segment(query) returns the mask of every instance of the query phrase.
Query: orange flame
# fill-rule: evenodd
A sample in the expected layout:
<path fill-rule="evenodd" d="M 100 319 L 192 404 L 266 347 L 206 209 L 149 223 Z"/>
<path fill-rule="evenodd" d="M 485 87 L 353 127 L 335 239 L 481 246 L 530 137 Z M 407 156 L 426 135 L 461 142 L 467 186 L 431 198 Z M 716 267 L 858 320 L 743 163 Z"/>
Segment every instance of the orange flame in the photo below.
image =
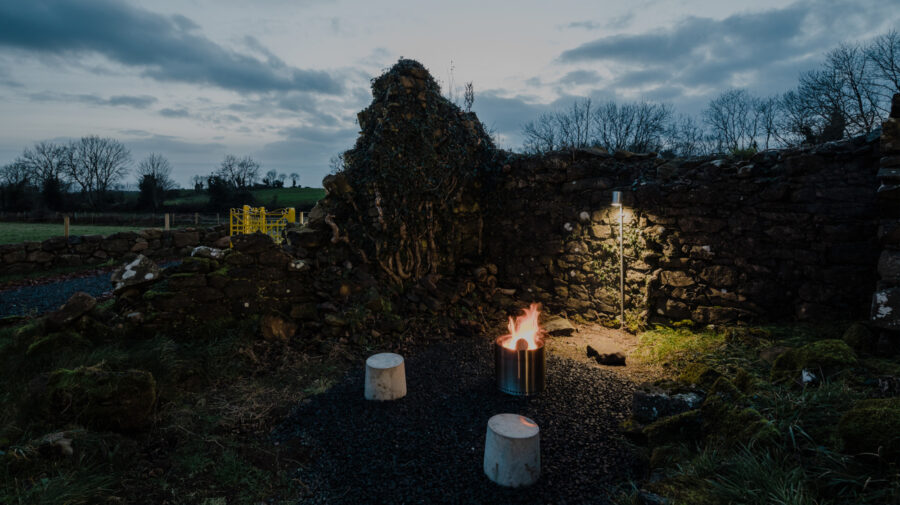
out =
<path fill-rule="evenodd" d="M 538 304 L 532 303 L 529 308 L 523 310 L 523 314 L 514 318 L 509 318 L 508 326 L 510 333 L 500 337 L 502 347 L 512 350 L 532 350 L 536 349 L 543 344 L 543 339 L 545 335 L 544 331 L 540 326 L 538 320 L 540 313 Z"/>

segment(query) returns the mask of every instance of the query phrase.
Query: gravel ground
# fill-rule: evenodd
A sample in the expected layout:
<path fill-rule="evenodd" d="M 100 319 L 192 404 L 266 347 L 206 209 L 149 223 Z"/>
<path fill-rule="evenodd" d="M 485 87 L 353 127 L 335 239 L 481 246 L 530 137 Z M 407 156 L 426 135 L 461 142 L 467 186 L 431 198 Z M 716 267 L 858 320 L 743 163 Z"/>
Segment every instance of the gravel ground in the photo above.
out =
<path fill-rule="evenodd" d="M 30 315 L 34 315 L 57 309 L 62 305 L 76 292 L 83 291 L 97 298 L 107 295 L 112 294 L 111 269 L 92 275 L 85 275 L 61 280 L 47 279 L 46 283 L 3 290 L 0 290 L 0 317 Z M 157 264 L 162 268 L 181 263 L 179 261 L 168 261 Z"/>
<path fill-rule="evenodd" d="M 303 402 L 274 434 L 276 442 L 297 446 L 297 459 L 310 458 L 296 475 L 310 490 L 299 502 L 306 504 L 446 504 L 559 504 L 606 503 L 615 486 L 627 482 L 634 459 L 615 429 L 628 412 L 633 385 L 613 372 L 591 367 L 567 358 L 548 357 L 547 388 L 536 398 L 518 398 L 499 393 L 494 386 L 491 342 L 481 339 L 465 339 L 452 344 L 434 344 L 406 356 L 408 396 L 395 402 L 368 402 L 363 399 L 364 364 L 326 392 Z M 541 429 L 542 477 L 533 487 L 515 490 L 502 488 L 489 481 L 481 469 L 487 420 L 496 413 L 518 413 L 534 419 Z"/>
<path fill-rule="evenodd" d="M 111 272 L 105 272 L 97 275 L 88 276 L 0 291 L 0 317 L 38 314 L 57 309 L 69 299 L 75 292 L 84 291 L 95 297 L 101 296 L 112 291 Z"/>

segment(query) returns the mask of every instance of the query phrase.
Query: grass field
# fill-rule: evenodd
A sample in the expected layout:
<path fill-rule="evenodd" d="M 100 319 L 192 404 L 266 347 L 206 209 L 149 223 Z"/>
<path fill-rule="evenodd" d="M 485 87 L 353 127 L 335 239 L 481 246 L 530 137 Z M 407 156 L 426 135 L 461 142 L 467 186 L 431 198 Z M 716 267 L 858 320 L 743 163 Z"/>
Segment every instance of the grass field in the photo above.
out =
<path fill-rule="evenodd" d="M 256 205 L 260 205 L 272 208 L 293 207 L 305 207 L 312 206 L 326 194 L 323 188 L 272 188 L 270 189 L 255 189 L 250 191 L 256 201 Z M 202 205 L 208 201 L 208 196 L 205 192 L 199 194 L 191 190 L 182 190 L 176 198 L 167 200 L 163 203 L 170 206 L 181 205 Z"/>
<path fill-rule="evenodd" d="M 19 243 L 25 241 L 42 241 L 55 236 L 60 236 L 64 234 L 64 229 L 62 223 L 34 223 L 0 222 L 0 244 Z M 139 230 L 147 227 L 121 226 L 103 226 L 81 225 L 71 225 L 70 230 L 70 235 L 109 235 L 117 232 Z"/>

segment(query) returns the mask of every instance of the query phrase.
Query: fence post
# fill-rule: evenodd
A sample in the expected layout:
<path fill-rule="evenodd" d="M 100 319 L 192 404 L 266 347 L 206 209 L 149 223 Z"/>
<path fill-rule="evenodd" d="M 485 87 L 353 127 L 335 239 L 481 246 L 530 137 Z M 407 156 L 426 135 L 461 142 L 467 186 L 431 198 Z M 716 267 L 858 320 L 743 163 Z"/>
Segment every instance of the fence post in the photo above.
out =
<path fill-rule="evenodd" d="M 196 227 L 199 223 L 199 213 L 197 213 L 195 212 L 194 219 L 194 223 Z"/>
<path fill-rule="evenodd" d="M 68 239 L 70 230 L 70 220 L 69 216 L 64 216 L 64 235 L 66 239 Z"/>
<path fill-rule="evenodd" d="M 169 213 L 165 213 L 164 220 L 164 230 L 169 230 L 170 228 L 170 215 Z"/>
<path fill-rule="evenodd" d="M 216 222 L 217 226 L 220 225 L 220 217 L 218 211 L 216 214 Z"/>

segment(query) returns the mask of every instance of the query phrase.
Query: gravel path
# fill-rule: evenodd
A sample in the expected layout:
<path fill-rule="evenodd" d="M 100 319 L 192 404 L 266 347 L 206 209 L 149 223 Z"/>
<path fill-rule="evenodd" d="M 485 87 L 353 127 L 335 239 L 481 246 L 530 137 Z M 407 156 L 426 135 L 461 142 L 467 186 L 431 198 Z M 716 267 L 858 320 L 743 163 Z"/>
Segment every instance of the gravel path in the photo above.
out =
<path fill-rule="evenodd" d="M 0 291 L 0 317 L 38 314 L 57 309 L 69 299 L 75 292 L 84 291 L 96 297 L 112 292 L 111 273 L 107 271 L 97 275 L 81 277 L 43 284 Z"/>
<path fill-rule="evenodd" d="M 111 275 L 114 271 L 107 269 L 93 275 L 89 274 L 61 280 L 57 279 L 49 279 L 44 283 L 4 290 L 0 290 L 0 317 L 30 315 L 34 315 L 57 309 L 62 305 L 76 292 L 83 291 L 97 298 L 112 293 Z M 161 269 L 173 265 L 179 264 L 181 261 L 165 261 L 158 264 Z"/>
<path fill-rule="evenodd" d="M 299 501 L 305 504 L 504 504 L 558 504 L 607 503 L 614 486 L 628 479 L 633 459 L 615 428 L 628 412 L 633 385 L 612 372 L 589 367 L 570 359 L 548 356 L 547 389 L 535 399 L 515 398 L 495 390 L 491 342 L 481 339 L 464 339 L 454 344 L 435 344 L 406 357 L 408 395 L 397 402 L 378 403 L 363 400 L 364 365 L 326 392 L 302 403 L 274 435 L 278 441 L 299 445 L 297 459 L 305 453 L 313 455 L 308 465 L 300 468 L 297 476 L 311 491 Z M 483 474 L 482 461 L 487 420 L 496 413 L 519 413 L 535 420 L 541 429 L 542 475 L 537 485 L 514 491 L 496 486 Z"/>

